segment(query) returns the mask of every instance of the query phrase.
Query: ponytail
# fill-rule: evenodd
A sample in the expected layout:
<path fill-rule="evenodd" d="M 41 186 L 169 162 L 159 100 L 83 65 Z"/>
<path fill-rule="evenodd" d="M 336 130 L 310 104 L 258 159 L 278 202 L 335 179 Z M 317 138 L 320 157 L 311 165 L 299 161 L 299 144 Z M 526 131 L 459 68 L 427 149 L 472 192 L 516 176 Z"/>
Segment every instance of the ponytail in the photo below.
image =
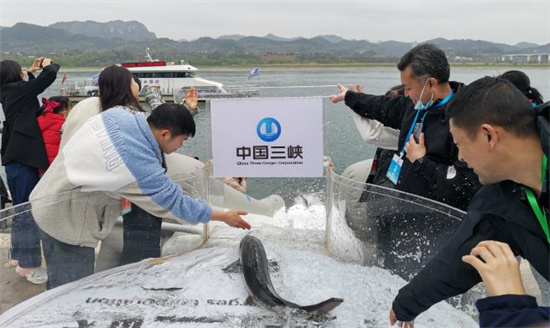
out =
<path fill-rule="evenodd" d="M 537 89 L 532 87 L 529 87 L 527 91 L 527 95 L 526 96 L 534 103 L 538 105 L 542 104 L 543 102 L 543 97 Z"/>

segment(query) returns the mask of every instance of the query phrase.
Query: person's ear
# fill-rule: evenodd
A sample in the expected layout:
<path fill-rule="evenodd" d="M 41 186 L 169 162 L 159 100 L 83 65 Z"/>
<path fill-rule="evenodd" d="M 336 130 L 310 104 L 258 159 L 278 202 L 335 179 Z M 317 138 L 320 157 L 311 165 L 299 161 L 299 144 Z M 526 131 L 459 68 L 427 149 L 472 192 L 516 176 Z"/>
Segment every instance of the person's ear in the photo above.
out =
<path fill-rule="evenodd" d="M 480 127 L 481 132 L 483 137 L 486 141 L 490 149 L 494 149 L 499 141 L 499 137 L 498 132 L 492 125 L 488 124 L 482 124 Z"/>
<path fill-rule="evenodd" d="M 158 135 L 161 140 L 168 140 L 169 138 L 169 131 L 164 129 L 158 132 Z"/>
<path fill-rule="evenodd" d="M 428 80 L 428 88 L 433 92 L 438 85 L 438 82 L 436 78 L 430 77 Z"/>

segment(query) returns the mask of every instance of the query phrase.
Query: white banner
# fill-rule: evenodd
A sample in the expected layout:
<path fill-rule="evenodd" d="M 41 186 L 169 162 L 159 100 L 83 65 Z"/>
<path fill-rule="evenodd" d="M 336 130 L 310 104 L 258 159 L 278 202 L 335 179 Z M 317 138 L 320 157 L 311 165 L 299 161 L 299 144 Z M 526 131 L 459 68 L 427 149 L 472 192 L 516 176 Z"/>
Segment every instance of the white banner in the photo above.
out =
<path fill-rule="evenodd" d="M 323 135 L 323 111 L 321 98 L 278 98 L 276 99 L 217 99 L 211 100 L 211 112 L 212 146 L 214 169 L 213 173 L 215 177 L 321 177 L 323 173 L 323 154 L 324 150 Z"/>

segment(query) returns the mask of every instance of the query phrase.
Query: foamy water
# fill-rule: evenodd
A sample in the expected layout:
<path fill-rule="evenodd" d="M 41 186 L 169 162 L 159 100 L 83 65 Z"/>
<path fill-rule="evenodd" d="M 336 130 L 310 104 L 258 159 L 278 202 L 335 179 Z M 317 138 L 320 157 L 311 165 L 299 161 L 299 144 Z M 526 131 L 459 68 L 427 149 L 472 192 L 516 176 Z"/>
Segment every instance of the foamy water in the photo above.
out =
<path fill-rule="evenodd" d="M 100 273 L 59 290 L 55 289 L 36 300 L 29 301 L 27 310 L 17 315 L 13 321 L 2 322 L 5 316 L 0 317 L 3 327 L 79 327 L 84 323 L 96 327 L 213 327 L 264 327 L 270 324 L 274 327 L 379 327 L 388 325 L 388 313 L 393 299 L 405 281 L 383 269 L 351 263 L 361 256 L 360 245 L 344 222 L 343 216 L 334 209 L 332 215 L 332 242 L 328 250 L 325 246 L 325 208 L 319 199 L 314 197 L 304 202 L 299 202 L 271 218 L 251 214 L 246 217 L 253 227 L 252 231 L 246 232 L 218 224 L 212 226 L 210 239 L 203 248 L 169 259 L 142 262 Z M 295 311 L 285 310 L 276 312 L 257 306 L 245 305 L 247 294 L 242 273 L 225 273 L 221 270 L 239 258 L 238 245 L 242 236 L 248 233 L 258 237 L 264 244 L 268 258 L 278 263 L 278 270 L 270 274 L 274 287 L 281 297 L 301 305 L 309 305 L 334 297 L 344 298 L 344 302 L 330 313 L 326 321 L 316 322 Z M 415 323 L 415 327 L 461 327 L 476 327 L 476 321 L 443 301 L 418 317 Z"/>

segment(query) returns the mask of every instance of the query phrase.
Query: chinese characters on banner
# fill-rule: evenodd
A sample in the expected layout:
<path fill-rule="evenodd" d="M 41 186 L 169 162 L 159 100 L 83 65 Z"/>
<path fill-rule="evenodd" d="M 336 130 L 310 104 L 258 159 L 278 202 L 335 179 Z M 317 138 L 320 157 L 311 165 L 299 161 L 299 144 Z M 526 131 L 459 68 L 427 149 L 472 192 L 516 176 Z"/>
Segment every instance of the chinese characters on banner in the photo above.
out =
<path fill-rule="evenodd" d="M 277 99 L 216 99 L 211 101 L 212 152 L 213 156 L 215 177 L 239 176 L 246 177 L 321 177 L 323 173 L 323 121 L 322 98 L 279 98 Z"/>

